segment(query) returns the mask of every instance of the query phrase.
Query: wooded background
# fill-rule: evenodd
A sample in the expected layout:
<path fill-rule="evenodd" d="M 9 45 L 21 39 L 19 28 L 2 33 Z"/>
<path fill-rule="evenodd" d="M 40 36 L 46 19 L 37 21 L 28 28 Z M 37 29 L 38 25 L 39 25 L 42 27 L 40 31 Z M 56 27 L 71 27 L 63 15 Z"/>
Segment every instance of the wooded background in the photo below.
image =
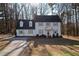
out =
<path fill-rule="evenodd" d="M 63 35 L 64 35 L 79 36 L 79 4 L 77 3 L 41 3 L 37 4 L 36 2 L 36 4 L 32 3 L 25 3 L 27 4 L 23 3 L 18 3 L 20 4 L 16 3 L 0 3 L 0 34 L 8 34 L 9 33 L 14 35 L 15 34 L 16 26 L 16 21 L 20 19 L 32 20 L 35 15 L 59 15 L 62 21 L 62 25 L 61 26 L 62 30 L 61 30 Z"/>

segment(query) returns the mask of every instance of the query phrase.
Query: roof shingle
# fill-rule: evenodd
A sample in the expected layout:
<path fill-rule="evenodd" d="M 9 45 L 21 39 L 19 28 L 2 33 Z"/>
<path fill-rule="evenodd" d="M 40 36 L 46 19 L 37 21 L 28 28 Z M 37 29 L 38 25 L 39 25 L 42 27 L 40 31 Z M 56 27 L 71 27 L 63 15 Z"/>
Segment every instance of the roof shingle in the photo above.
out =
<path fill-rule="evenodd" d="M 59 16 L 57 15 L 37 15 L 36 17 L 35 15 L 34 21 L 37 22 L 61 22 L 61 20 Z"/>

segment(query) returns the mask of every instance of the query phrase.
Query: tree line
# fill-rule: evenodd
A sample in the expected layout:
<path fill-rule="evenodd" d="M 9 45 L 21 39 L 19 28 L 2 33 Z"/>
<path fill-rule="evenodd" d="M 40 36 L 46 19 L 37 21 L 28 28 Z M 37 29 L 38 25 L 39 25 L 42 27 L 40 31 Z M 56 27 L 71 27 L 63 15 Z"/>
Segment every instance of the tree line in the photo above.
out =
<path fill-rule="evenodd" d="M 53 14 L 59 15 L 62 21 L 62 25 L 61 26 L 62 30 L 61 30 L 63 35 L 68 35 L 79 36 L 79 4 L 77 3 L 41 3 L 37 4 L 36 2 L 36 4 L 32 3 L 0 3 L 0 12 L 3 12 L 1 13 L 3 14 L 0 13 L 0 17 L 4 17 L 2 18 L 0 18 L 0 33 L 10 33 L 14 34 L 16 29 L 16 20 L 22 19 L 31 20 L 32 20 L 35 15 L 55 15 Z"/>

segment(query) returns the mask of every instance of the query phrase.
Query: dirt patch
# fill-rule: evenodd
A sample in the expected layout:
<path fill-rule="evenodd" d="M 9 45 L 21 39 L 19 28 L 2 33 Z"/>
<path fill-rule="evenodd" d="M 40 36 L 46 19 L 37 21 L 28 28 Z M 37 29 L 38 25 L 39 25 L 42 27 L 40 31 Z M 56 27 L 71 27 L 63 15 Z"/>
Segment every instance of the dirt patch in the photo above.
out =
<path fill-rule="evenodd" d="M 71 41 L 68 41 L 68 40 L 64 41 L 65 39 L 63 38 L 62 40 L 63 40 L 62 42 L 60 42 L 61 41 L 61 39 L 52 39 L 52 40 L 51 39 L 49 40 L 49 39 L 37 39 L 37 40 L 32 40 L 36 42 L 31 42 L 32 46 L 31 49 L 28 48 L 28 49 L 24 49 L 24 52 L 23 52 L 24 54 L 21 54 L 26 56 L 26 55 L 30 55 L 30 56 L 79 56 L 79 45 L 75 45 L 75 44 L 74 45 L 63 45 L 63 44 L 62 45 L 55 45 L 55 43 L 57 43 L 58 42 L 58 44 L 63 42 L 64 43 L 65 42 L 65 44 L 67 44 L 67 43 L 73 43 L 72 40 Z M 66 42 L 68 42 L 66 43 Z M 50 44 L 50 43 L 52 43 Z M 63 41 L 64 41 L 64 42 Z M 54 43 L 54 44 L 53 44 Z"/>

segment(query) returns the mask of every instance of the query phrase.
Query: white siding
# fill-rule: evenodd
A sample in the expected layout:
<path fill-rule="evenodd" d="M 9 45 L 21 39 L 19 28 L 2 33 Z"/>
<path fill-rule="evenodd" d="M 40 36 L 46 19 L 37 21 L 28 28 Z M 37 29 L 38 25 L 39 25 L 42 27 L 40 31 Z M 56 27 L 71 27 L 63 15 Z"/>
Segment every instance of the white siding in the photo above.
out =
<path fill-rule="evenodd" d="M 55 33 L 52 31 L 56 30 L 59 36 L 61 35 L 61 23 L 60 22 L 56 22 L 58 25 L 59 26 L 55 26 L 53 25 L 55 22 L 49 22 L 50 24 L 51 25 L 47 27 L 51 29 L 49 32 L 49 33 L 51 36 Z M 48 22 L 42 22 L 43 24 L 43 26 L 39 26 L 39 22 L 38 22 L 36 23 L 35 24 L 35 34 L 37 34 L 41 35 L 39 32 L 40 28 L 42 30 L 44 35 L 47 35 L 46 26 L 47 28 L 46 23 Z"/>
<path fill-rule="evenodd" d="M 61 35 L 61 23 L 57 23 L 59 24 L 58 28 L 59 26 L 58 31 L 60 37 Z"/>
<path fill-rule="evenodd" d="M 17 29 L 16 32 L 17 34 L 15 35 L 20 36 L 34 36 L 34 30 L 31 31 L 33 31 L 32 35 L 30 32 L 29 34 L 30 30 L 25 30 L 27 29 L 22 30 L 24 29 Z M 22 31 L 22 33 L 19 32 Z"/>
<path fill-rule="evenodd" d="M 42 30 L 44 35 L 47 35 L 46 26 L 47 28 L 46 24 L 47 22 L 42 22 L 43 24 L 43 26 L 39 26 L 39 22 L 35 23 L 35 30 L 36 34 L 42 35 L 39 33 L 39 30 Z M 51 25 L 47 27 L 52 29 L 51 30 L 49 33 L 51 36 L 53 32 L 52 27 L 53 29 L 52 25 L 53 27 L 52 22 L 49 22 L 50 24 Z"/>
<path fill-rule="evenodd" d="M 54 33 L 54 30 L 57 30 L 59 36 L 61 35 L 61 23 L 60 22 L 57 22 L 58 23 L 58 26 L 55 26 L 53 25 L 53 33 Z M 54 24 L 54 23 L 53 24 Z"/>
<path fill-rule="evenodd" d="M 39 22 L 36 22 L 35 25 L 35 29 L 32 30 L 31 28 L 32 32 L 33 31 L 32 35 L 31 33 L 28 33 L 30 29 L 28 30 L 24 29 L 18 29 L 16 30 L 17 36 L 36 36 L 37 34 L 41 35 L 39 32 L 39 30 L 42 30 L 44 35 L 47 35 L 48 30 L 47 32 L 46 28 L 47 26 L 46 25 L 47 22 L 42 22 L 43 24 L 43 26 L 39 26 Z M 49 22 L 50 24 L 50 26 L 48 26 L 49 30 L 50 28 L 49 34 L 52 36 L 54 34 L 54 30 L 57 30 L 59 37 L 61 34 L 61 23 L 59 22 L 57 22 L 58 26 L 54 26 L 54 23 L 56 22 Z M 22 31 L 22 33 L 19 32 Z"/>

